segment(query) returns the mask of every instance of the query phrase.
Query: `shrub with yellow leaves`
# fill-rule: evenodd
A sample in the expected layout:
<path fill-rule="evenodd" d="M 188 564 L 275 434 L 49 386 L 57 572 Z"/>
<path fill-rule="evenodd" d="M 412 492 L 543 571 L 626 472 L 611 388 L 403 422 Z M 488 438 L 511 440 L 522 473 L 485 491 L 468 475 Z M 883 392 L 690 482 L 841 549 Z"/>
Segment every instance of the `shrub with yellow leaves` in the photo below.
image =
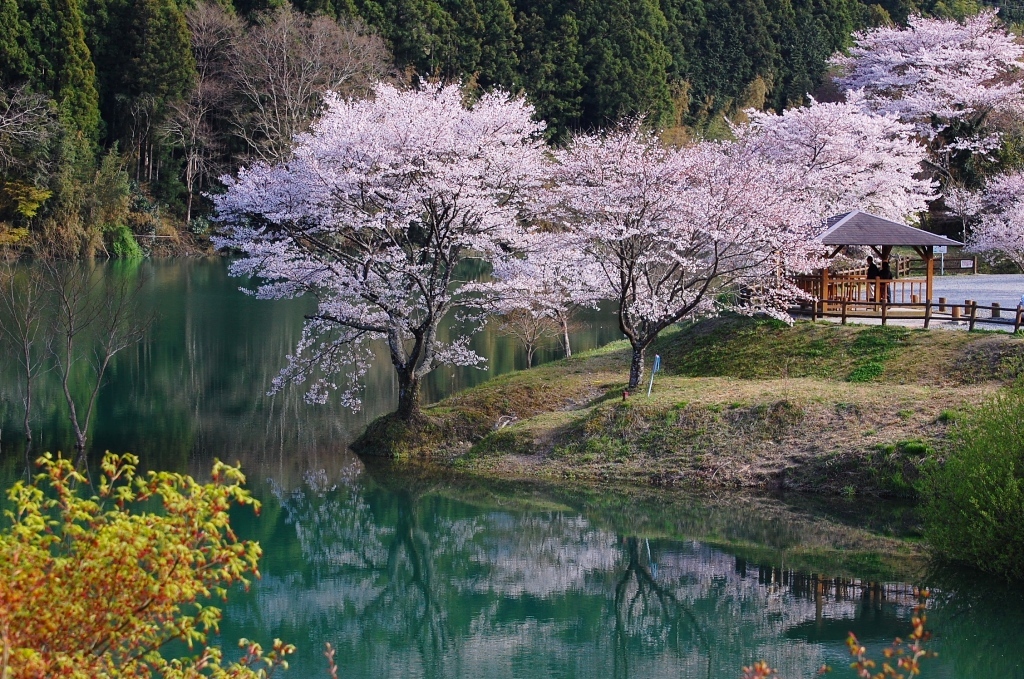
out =
<path fill-rule="evenodd" d="M 243 487 L 245 479 L 239 468 L 215 462 L 212 483 L 200 483 L 187 475 L 164 472 L 136 473 L 138 457 L 106 453 L 95 485 L 66 459 L 46 454 L 37 461 L 43 471 L 30 483 L 18 482 L 6 493 L 13 508 L 4 512 L 10 523 L 0 534 L 0 671 L 4 679 L 36 677 L 95 677 L 183 679 L 197 677 L 252 679 L 269 677 L 275 669 L 288 666 L 285 659 L 295 649 L 277 640 L 267 653 L 257 644 L 242 639 L 243 657 L 235 663 L 225 663 L 220 649 L 206 646 L 207 635 L 217 629 L 221 611 L 207 602 L 214 598 L 226 598 L 229 588 L 258 576 L 257 562 L 262 552 L 256 542 L 238 539 L 229 522 L 230 506 L 249 506 L 258 511 L 259 505 Z M 182 640 L 196 656 L 164 658 L 168 643 Z"/>

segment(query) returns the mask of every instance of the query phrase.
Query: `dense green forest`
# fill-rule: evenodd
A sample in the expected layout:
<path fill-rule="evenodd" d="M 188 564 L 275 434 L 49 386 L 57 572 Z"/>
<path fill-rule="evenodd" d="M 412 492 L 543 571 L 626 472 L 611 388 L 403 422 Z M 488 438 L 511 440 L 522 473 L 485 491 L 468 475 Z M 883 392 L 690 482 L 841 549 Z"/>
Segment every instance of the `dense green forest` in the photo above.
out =
<path fill-rule="evenodd" d="M 724 116 L 749 106 L 777 109 L 803 103 L 808 92 L 828 99 L 827 60 L 858 28 L 903 21 L 912 13 L 956 17 L 978 9 L 972 0 L 759 0 L 294 0 L 64 0 L 0 0 L 0 244 L 44 243 L 70 254 L 140 256 L 144 249 L 182 251 L 209 229 L 203 192 L 217 189 L 217 176 L 253 159 L 279 159 L 290 139 L 314 116 L 323 89 L 356 95 L 376 78 L 411 79 L 415 74 L 464 82 L 471 90 L 498 86 L 527 93 L 556 143 L 572 130 L 597 128 L 639 112 L 677 137 L 725 134 Z"/>

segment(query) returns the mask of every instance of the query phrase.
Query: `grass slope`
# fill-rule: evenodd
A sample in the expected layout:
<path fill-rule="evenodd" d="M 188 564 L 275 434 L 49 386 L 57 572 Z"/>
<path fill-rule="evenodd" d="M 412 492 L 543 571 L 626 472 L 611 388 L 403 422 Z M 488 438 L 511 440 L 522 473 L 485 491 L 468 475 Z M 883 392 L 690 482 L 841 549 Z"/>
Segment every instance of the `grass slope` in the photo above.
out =
<path fill-rule="evenodd" d="M 662 355 L 665 373 L 658 376 L 651 399 L 642 394 L 621 401 L 630 356 L 624 343 L 523 372 L 505 375 L 426 409 L 424 424 L 411 435 L 385 434 L 388 455 L 429 457 L 475 474 L 513 478 L 604 480 L 663 486 L 787 488 L 837 494 L 911 495 L 920 463 L 941 450 L 958 415 L 1024 372 L 1024 341 L 1007 335 L 805 323 L 790 327 L 771 321 L 729 317 L 687 325 L 666 335 L 654 350 Z"/>

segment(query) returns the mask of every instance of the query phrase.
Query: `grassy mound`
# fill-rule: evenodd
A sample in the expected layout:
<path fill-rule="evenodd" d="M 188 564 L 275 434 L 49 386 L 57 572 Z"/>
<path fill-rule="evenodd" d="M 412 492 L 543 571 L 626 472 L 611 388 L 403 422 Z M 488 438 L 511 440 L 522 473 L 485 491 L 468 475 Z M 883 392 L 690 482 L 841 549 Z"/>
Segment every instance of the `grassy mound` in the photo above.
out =
<path fill-rule="evenodd" d="M 912 495 L 926 461 L 945 452 L 949 431 L 959 414 L 986 400 L 1024 365 L 1024 341 L 1007 335 L 805 323 L 788 326 L 773 321 L 728 317 L 685 325 L 666 334 L 652 351 L 661 354 L 665 371 L 656 378 L 652 397 L 637 393 L 624 403 L 621 396 L 628 374 L 629 350 L 623 341 L 564 361 L 500 377 L 423 410 L 427 423 L 413 431 L 398 431 L 385 421 L 376 422 L 365 437 L 385 442 L 372 450 L 394 457 L 415 455 L 444 462 L 467 472 L 491 477 L 599 480 L 666 486 L 719 486 L 797 489 L 844 495 Z"/>

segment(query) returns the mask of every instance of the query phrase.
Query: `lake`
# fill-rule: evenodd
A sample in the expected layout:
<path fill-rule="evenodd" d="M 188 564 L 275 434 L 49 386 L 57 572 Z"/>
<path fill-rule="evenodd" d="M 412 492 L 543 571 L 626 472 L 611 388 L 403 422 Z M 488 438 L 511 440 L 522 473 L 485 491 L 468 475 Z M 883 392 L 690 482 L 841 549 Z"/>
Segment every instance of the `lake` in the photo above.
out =
<path fill-rule="evenodd" d="M 206 474 L 214 457 L 242 463 L 254 493 L 264 504 L 260 518 L 242 511 L 234 518 L 241 534 L 263 545 L 262 579 L 227 603 L 221 637 L 229 649 L 240 636 L 265 643 L 278 636 L 299 647 L 287 677 L 326 677 L 323 643 L 335 644 L 342 677 L 739 677 L 742 666 L 762 657 L 791 679 L 811 676 L 824 662 L 835 667 L 835 677 L 849 676 L 844 640 L 850 630 L 876 650 L 907 630 L 917 584 L 933 588 L 929 626 L 940 657 L 928 660 L 924 676 L 959 678 L 1024 677 L 1018 646 L 1024 635 L 1024 599 L 1019 590 L 971 573 L 940 570 L 900 553 L 894 536 L 916 536 L 914 509 L 905 505 L 722 493 L 712 494 L 472 481 L 431 469 L 405 470 L 358 460 L 346 448 L 368 421 L 394 407 L 397 385 L 386 363 L 368 374 L 363 411 L 305 404 L 296 389 L 270 397 L 265 391 L 299 336 L 308 301 L 259 301 L 240 292 L 221 261 L 172 261 L 109 269 L 108 276 L 142 277 L 144 303 L 155 315 L 147 340 L 119 355 L 98 398 L 90 448 L 136 452 L 145 466 Z M 525 351 L 489 328 L 473 341 L 490 369 L 439 369 L 423 387 L 430 401 L 525 365 Z M 5 487 L 25 471 L 17 366 L 7 353 L 0 382 L 1 479 Z M 53 373 L 41 376 L 34 421 L 39 449 L 70 449 L 73 441 Z M 580 351 L 620 337 L 610 313 L 586 313 L 572 339 Z M 540 352 L 541 361 L 560 356 L 553 345 Z"/>

